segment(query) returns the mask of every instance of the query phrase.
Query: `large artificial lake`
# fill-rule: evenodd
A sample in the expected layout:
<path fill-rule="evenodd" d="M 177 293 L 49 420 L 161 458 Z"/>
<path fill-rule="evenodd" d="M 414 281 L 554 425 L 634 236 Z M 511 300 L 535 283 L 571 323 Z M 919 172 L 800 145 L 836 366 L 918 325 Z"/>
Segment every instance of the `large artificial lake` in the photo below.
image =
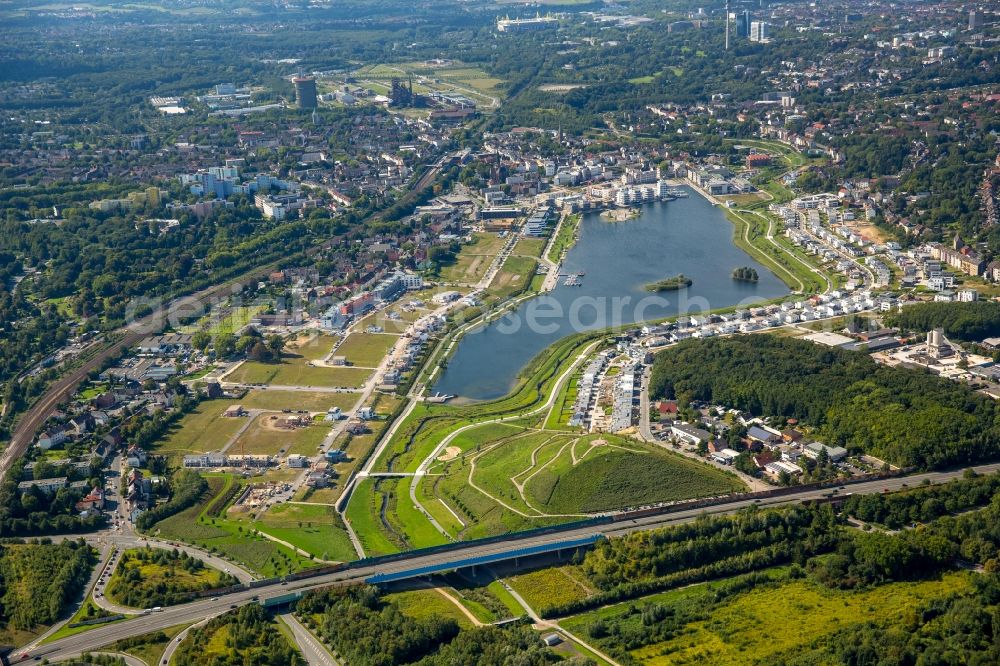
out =
<path fill-rule="evenodd" d="M 566 286 L 562 278 L 554 290 L 527 301 L 507 315 L 465 334 L 434 385 L 432 390 L 472 400 L 499 399 L 512 388 L 521 369 L 543 349 L 563 337 L 579 331 L 652 320 L 770 299 L 789 293 L 786 285 L 732 242 L 733 228 L 722 210 L 686 187 L 691 196 L 671 201 L 644 205 L 638 218 L 623 222 L 610 223 L 596 213 L 587 214 L 580 223 L 579 240 L 567 254 L 559 273 L 583 273 L 580 286 Z M 651 294 L 644 285 L 681 273 L 694 281 L 689 289 Z M 761 278 L 755 283 L 733 281 L 731 271 L 740 266 L 754 266 Z"/>

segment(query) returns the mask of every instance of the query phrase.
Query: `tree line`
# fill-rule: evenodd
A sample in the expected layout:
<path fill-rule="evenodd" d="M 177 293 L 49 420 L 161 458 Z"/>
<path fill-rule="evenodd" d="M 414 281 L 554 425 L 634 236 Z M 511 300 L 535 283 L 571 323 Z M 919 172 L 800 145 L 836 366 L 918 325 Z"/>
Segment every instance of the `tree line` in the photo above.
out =
<path fill-rule="evenodd" d="M 887 324 L 907 331 L 924 332 L 941 327 L 947 336 L 963 341 L 979 341 L 989 337 L 1000 336 L 1000 303 L 989 301 L 978 301 L 970 303 L 946 302 L 930 302 L 911 305 L 887 316 L 885 320 Z"/>
<path fill-rule="evenodd" d="M 558 657 L 544 646 L 537 633 L 522 625 L 502 627 L 486 626 L 462 631 L 453 619 L 434 615 L 418 618 L 407 615 L 393 602 L 385 598 L 377 587 L 370 586 L 320 590 L 309 594 L 297 603 L 296 612 L 306 620 L 346 663 L 358 666 L 401 666 L 407 664 L 423 666 L 450 666 L 454 664 L 476 664 L 480 666 L 539 666 L 557 661 Z"/>
<path fill-rule="evenodd" d="M 172 476 L 170 480 L 170 487 L 171 495 L 169 500 L 150 508 L 139 515 L 135 522 L 136 528 L 141 531 L 145 531 L 153 527 L 156 523 L 196 504 L 208 489 L 208 482 L 194 470 L 184 469 L 178 469 Z"/>

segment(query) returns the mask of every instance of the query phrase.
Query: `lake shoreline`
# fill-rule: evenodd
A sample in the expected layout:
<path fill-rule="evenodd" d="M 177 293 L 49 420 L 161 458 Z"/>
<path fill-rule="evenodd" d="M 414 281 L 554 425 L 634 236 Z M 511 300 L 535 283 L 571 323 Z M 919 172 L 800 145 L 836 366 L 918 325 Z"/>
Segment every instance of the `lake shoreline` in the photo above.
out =
<path fill-rule="evenodd" d="M 681 197 L 668 202 L 657 202 L 642 206 L 640 215 L 626 224 L 609 224 L 596 212 L 584 215 L 576 229 L 576 243 L 566 251 L 559 273 L 579 277 L 569 286 L 561 279 L 551 291 L 534 294 L 502 317 L 465 333 L 429 390 L 472 400 L 494 400 L 508 393 L 521 369 L 542 350 L 572 333 L 602 329 L 620 329 L 641 322 L 660 321 L 683 314 L 693 314 L 735 306 L 745 307 L 786 295 L 789 291 L 778 277 L 733 242 L 733 226 L 723 212 L 700 197 Z M 664 275 L 681 273 L 695 282 L 692 287 L 659 294 L 645 291 L 645 285 L 663 280 Z M 732 281 L 730 267 L 748 265 L 756 268 L 763 278 L 757 284 Z"/>

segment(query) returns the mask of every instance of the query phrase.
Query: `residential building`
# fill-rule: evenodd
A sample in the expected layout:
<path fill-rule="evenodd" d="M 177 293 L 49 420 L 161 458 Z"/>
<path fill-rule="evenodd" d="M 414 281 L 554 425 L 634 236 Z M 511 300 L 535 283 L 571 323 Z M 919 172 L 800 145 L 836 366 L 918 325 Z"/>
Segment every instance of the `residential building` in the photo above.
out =
<path fill-rule="evenodd" d="M 700 442 L 708 442 L 712 437 L 711 433 L 705 430 L 697 428 L 681 422 L 675 422 L 671 427 L 671 434 L 675 437 L 692 445 L 696 445 Z"/>

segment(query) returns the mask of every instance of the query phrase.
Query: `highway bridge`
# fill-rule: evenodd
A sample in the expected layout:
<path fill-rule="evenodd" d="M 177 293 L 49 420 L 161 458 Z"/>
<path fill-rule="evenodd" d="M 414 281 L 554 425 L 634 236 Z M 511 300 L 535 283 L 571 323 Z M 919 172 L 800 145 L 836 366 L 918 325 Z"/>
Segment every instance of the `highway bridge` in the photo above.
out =
<path fill-rule="evenodd" d="M 601 539 L 619 537 L 629 533 L 691 522 L 704 515 L 731 513 L 751 506 L 772 507 L 853 494 L 872 494 L 895 491 L 925 482 L 942 483 L 962 476 L 966 469 L 872 480 L 836 487 L 808 488 L 767 497 L 736 496 L 712 505 L 687 509 L 683 508 L 631 518 L 626 514 L 599 524 L 571 525 L 540 532 L 516 533 L 494 540 L 453 544 L 433 552 L 419 551 L 401 554 L 393 558 L 378 558 L 370 563 L 363 560 L 341 570 L 292 581 L 266 582 L 255 588 L 243 588 L 207 599 L 165 608 L 159 612 L 104 626 L 43 645 L 22 658 L 19 652 L 12 655 L 12 662 L 33 660 L 38 657 L 54 661 L 65 660 L 102 647 L 117 640 L 196 621 L 222 613 L 246 603 L 257 602 L 274 605 L 275 597 L 335 586 L 399 581 L 482 564 L 516 561 L 533 555 L 586 547 Z M 973 467 L 977 473 L 986 474 L 1000 471 L 1000 463 Z"/>

